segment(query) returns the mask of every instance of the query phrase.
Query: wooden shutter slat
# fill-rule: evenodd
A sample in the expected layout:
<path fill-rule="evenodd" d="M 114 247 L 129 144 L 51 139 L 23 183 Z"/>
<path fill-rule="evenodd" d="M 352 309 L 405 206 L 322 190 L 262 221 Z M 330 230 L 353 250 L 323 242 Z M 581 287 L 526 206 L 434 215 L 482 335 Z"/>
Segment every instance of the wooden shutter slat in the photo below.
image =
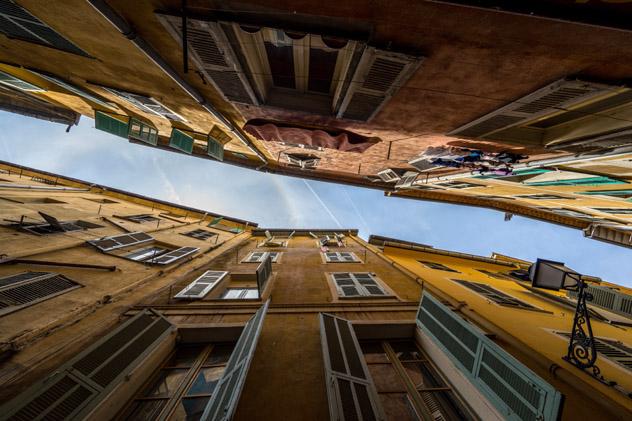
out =
<path fill-rule="evenodd" d="M 253 316 L 246 324 L 242 333 L 228 362 L 225 370 L 218 382 L 208 403 L 201 418 L 206 421 L 226 421 L 232 419 L 244 385 L 249 367 L 253 357 L 269 304 L 269 299 Z"/>
<path fill-rule="evenodd" d="M 470 382 L 475 387 L 502 413 L 512 419 L 525 419 L 557 420 L 561 407 L 561 394 L 552 386 L 502 349 L 477 329 L 455 314 L 430 294 L 424 291 L 417 316 L 417 327 L 443 351 Z"/>
<path fill-rule="evenodd" d="M 180 130 L 173 128 L 171 134 L 169 144 L 170 147 L 177 149 L 188 154 L 192 153 L 194 145 L 194 137 Z"/>
<path fill-rule="evenodd" d="M 102 251 L 106 252 L 120 248 L 149 242 L 154 240 L 153 237 L 143 232 L 135 232 L 133 233 L 124 234 L 116 236 L 105 237 L 98 239 L 88 241 L 88 243 L 96 247 Z"/>
<path fill-rule="evenodd" d="M 326 379 L 326 384 L 330 410 L 330 419 L 335 420 L 363 420 L 361 421 L 384 419 L 383 412 L 371 377 L 369 373 L 352 326 L 349 321 L 328 314 L 320 313 L 320 329 Z"/>

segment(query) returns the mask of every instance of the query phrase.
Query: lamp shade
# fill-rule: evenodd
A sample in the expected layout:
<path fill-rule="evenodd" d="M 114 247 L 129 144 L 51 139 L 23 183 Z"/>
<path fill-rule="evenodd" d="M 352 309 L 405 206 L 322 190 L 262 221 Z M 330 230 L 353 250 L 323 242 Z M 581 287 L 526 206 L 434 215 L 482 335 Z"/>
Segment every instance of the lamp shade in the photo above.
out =
<path fill-rule="evenodd" d="M 564 289 L 569 287 L 573 287 L 577 285 L 581 276 L 580 274 L 565 266 L 564 264 L 565 263 L 542 259 L 538 259 L 530 268 L 529 273 L 529 277 L 532 282 L 533 287 L 556 290 Z"/>

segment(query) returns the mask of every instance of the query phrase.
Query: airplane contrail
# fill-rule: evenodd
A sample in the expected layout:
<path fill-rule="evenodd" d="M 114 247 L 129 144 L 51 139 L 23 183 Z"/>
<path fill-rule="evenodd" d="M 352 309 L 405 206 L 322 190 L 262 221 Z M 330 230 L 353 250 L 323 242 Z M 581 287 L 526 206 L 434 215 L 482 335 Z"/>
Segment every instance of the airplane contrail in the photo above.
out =
<path fill-rule="evenodd" d="M 355 204 L 348 192 L 347 188 L 344 185 L 342 188 L 346 196 L 350 203 L 352 208 L 358 217 L 358 218 L 367 230 L 367 232 L 371 232 L 370 228 L 367 222 L 358 209 Z"/>
<path fill-rule="evenodd" d="M 339 229 L 343 227 L 342 226 L 338 220 L 331 211 L 326 205 L 323 201 L 309 184 L 305 179 L 302 180 L 307 187 L 312 193 L 316 199 L 321 205 L 337 225 Z"/>

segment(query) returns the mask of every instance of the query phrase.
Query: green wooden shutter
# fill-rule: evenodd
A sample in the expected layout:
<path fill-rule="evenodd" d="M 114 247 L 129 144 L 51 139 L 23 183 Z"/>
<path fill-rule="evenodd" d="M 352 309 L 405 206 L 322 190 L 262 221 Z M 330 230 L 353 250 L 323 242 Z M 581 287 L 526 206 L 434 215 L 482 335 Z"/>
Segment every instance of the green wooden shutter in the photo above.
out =
<path fill-rule="evenodd" d="M 431 295 L 424 291 L 417 316 L 418 327 L 438 345 L 478 390 L 509 420 L 557 420 L 562 405 L 562 395 L 556 389 L 498 346 L 477 329 L 455 314 Z"/>
<path fill-rule="evenodd" d="M 207 141 L 207 154 L 212 157 L 220 161 L 223 161 L 224 155 L 224 149 L 223 144 L 214 139 L 210 136 L 208 136 Z"/>
<path fill-rule="evenodd" d="M 352 326 L 349 321 L 328 314 L 320 313 L 320 328 L 325 370 L 326 384 L 331 420 L 355 420 L 372 421 L 385 419 L 372 379 L 369 373 Z"/>
<path fill-rule="evenodd" d="M 100 401 L 108 396 L 116 386 L 125 381 L 125 376 L 129 373 L 162 341 L 170 334 L 173 326 L 167 319 L 152 310 L 145 310 L 136 315 L 55 371 L 53 375 L 36 384 L 0 408 L 0 412 L 5 419 L 13 421 L 30 421 L 34 419 L 68 420 L 83 419 L 97 406 Z"/>
<path fill-rule="evenodd" d="M 100 111 L 95 111 L 95 128 L 109 133 L 126 139 L 128 138 L 129 124 L 124 122 L 105 113 Z"/>
<path fill-rule="evenodd" d="M 170 138 L 169 146 L 173 148 L 184 152 L 188 154 L 191 154 L 193 150 L 194 138 L 188 134 L 180 130 L 173 128 Z"/>
<path fill-rule="evenodd" d="M 237 406 L 246 378 L 248 370 L 254 354 L 263 323 L 269 304 L 269 299 L 253 316 L 247 323 L 232 353 L 225 370 L 215 389 L 201 418 L 202 421 L 224 421 L 231 420 Z"/>
<path fill-rule="evenodd" d="M 605 286 L 590 285 L 588 288 L 588 292 L 594 297 L 589 303 L 591 305 L 603 308 L 628 317 L 632 317 L 632 296 L 627 294 L 622 293 Z M 572 298 L 577 299 L 577 291 L 567 291 L 567 295 Z"/>

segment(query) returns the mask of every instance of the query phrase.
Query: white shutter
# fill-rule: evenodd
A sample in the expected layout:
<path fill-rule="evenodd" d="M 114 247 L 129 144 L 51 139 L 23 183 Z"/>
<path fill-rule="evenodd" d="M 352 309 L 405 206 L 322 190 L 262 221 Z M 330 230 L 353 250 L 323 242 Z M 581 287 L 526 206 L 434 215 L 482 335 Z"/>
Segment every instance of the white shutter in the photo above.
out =
<path fill-rule="evenodd" d="M 400 179 L 397 183 L 396 182 L 395 188 L 406 188 L 411 187 L 419 175 L 419 173 L 414 171 L 407 171 Z"/>
<path fill-rule="evenodd" d="M 203 21 L 187 18 L 187 41 L 190 58 L 195 64 L 199 71 L 230 101 L 252 105 L 259 105 L 259 102 L 237 57 L 220 23 Z M 182 46 L 182 36 L 181 27 L 182 21 L 181 17 L 158 14 L 158 18 L 176 40 Z"/>
<path fill-rule="evenodd" d="M 88 241 L 88 243 L 96 247 L 100 250 L 106 252 L 120 248 L 145 243 L 155 240 L 152 236 L 143 232 L 134 232 L 132 233 L 119 235 L 115 236 L 105 237 L 98 239 Z"/>
<path fill-rule="evenodd" d="M 167 119 L 180 122 L 187 122 L 184 118 L 177 114 L 155 99 L 151 97 L 143 95 L 128 92 L 108 87 L 102 87 L 106 90 L 124 100 L 132 104 L 141 110 L 147 112 L 152 113 Z"/>
<path fill-rule="evenodd" d="M 376 175 L 380 177 L 382 181 L 387 182 L 393 182 L 398 181 L 402 178 L 401 177 L 399 173 L 393 169 L 388 168 L 378 172 Z"/>
<path fill-rule="evenodd" d="M 184 258 L 191 255 L 200 249 L 196 247 L 181 247 L 161 255 L 152 259 L 145 260 L 146 263 L 165 265 L 170 264 L 176 261 Z"/>
<path fill-rule="evenodd" d="M 577 80 L 561 80 L 550 84 L 505 106 L 468 123 L 450 132 L 447 136 L 484 137 L 494 132 L 549 114 L 563 110 L 569 107 L 597 96 L 605 94 L 612 90 L 612 86 L 601 84 L 584 82 Z"/>
<path fill-rule="evenodd" d="M 39 87 L 31 83 L 25 81 L 7 73 L 0 71 L 0 83 L 23 91 L 32 92 L 45 92 L 45 89 Z"/>
<path fill-rule="evenodd" d="M 227 366 L 212 395 L 210 400 L 201 417 L 202 421 L 226 421 L 231 420 L 237 406 L 256 347 L 262 328 L 264 319 L 269 305 L 269 299 L 253 316 L 246 324 L 242 333 L 227 364 Z"/>
<path fill-rule="evenodd" d="M 203 298 L 222 280 L 229 274 L 225 271 L 207 271 L 174 296 L 174 298 L 187 299 L 199 299 Z"/>
<path fill-rule="evenodd" d="M 363 121 L 368 121 L 373 118 L 386 102 L 404 85 L 421 63 L 424 58 L 377 49 L 373 47 L 366 47 L 357 66 L 352 80 L 345 94 L 337 114 L 337 118 L 342 118 Z"/>
<path fill-rule="evenodd" d="M 329 405 L 330 419 L 335 421 L 350 420 L 360 420 L 364 421 L 385 419 L 372 379 L 369 373 L 351 323 L 344 319 L 320 312 L 320 328 L 325 370 L 326 385 Z"/>

